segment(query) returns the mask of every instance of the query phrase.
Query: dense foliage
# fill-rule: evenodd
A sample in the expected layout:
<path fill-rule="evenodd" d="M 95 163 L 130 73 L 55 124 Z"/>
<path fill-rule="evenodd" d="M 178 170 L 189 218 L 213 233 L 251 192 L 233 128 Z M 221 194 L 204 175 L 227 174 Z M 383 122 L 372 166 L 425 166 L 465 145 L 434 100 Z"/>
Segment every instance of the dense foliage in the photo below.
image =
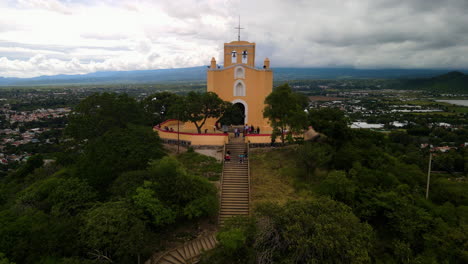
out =
<path fill-rule="evenodd" d="M 162 249 L 164 234 L 180 225 L 217 212 L 216 188 L 200 173 L 192 174 L 176 158 L 166 156 L 158 135 L 149 128 L 144 105 L 129 96 L 103 93 L 90 96 L 79 104 L 70 118 L 66 131 L 70 138 L 63 141 L 64 153 L 57 153 L 57 162 L 45 165 L 41 155 L 33 156 L 17 170 L 0 180 L 0 263 L 35 263 L 130 263 L 145 259 L 151 254 Z M 184 163 L 195 162 L 186 157 Z M 204 161 L 209 167 L 213 166 L 211 161 Z"/>
<path fill-rule="evenodd" d="M 301 94 L 292 92 L 292 91 L 288 84 L 284 84 L 275 88 L 273 92 L 265 98 L 265 103 L 266 105 L 263 113 L 264 117 L 269 119 L 271 125 L 275 131 L 272 136 L 279 135 L 283 144 L 285 141 L 284 133 L 287 129 L 294 130 L 302 129 L 305 125 L 306 115 L 304 111 L 303 111 L 307 105 L 307 98 Z"/>
<path fill-rule="evenodd" d="M 464 263 L 468 262 L 468 185 L 466 181 L 468 158 L 465 147 L 453 150 L 447 155 L 435 154 L 433 169 L 443 164 L 455 166 L 461 174 L 432 174 L 429 200 L 425 199 L 426 176 L 429 153 L 427 149 L 420 149 L 419 136 L 399 131 L 386 134 L 365 130 L 353 130 L 349 128 L 344 113 L 336 109 L 309 110 L 308 121 L 324 137 L 318 142 L 305 142 L 301 145 L 293 146 L 295 155 L 294 160 L 296 169 L 289 171 L 296 177 L 296 191 L 304 197 L 305 201 L 291 201 L 284 205 L 266 204 L 259 207 L 252 218 L 226 225 L 218 237 L 222 246 L 204 257 L 203 263 Z"/>
<path fill-rule="evenodd" d="M 216 93 L 210 92 L 202 93 L 194 92 L 190 92 L 185 96 L 180 98 L 176 106 L 171 109 L 173 116 L 177 116 L 179 120 L 192 122 L 196 126 L 198 133 L 202 133 L 201 129 L 204 125 L 207 119 L 212 118 L 218 119 L 222 117 L 225 112 L 232 104 L 226 101 L 223 101 Z"/>

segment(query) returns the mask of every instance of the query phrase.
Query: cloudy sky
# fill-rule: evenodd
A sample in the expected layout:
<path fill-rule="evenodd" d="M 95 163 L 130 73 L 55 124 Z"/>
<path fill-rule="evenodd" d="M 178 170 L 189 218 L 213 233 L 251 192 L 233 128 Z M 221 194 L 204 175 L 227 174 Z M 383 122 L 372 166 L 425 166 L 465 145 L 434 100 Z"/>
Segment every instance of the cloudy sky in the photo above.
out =
<path fill-rule="evenodd" d="M 240 38 L 257 43 L 257 62 L 261 63 L 265 57 L 269 57 L 273 67 L 341 67 L 372 68 L 441 68 L 468 69 L 468 0 L 243 0 L 47 0 L 0 0 L 0 77 L 27 77 L 60 74 L 78 74 L 108 70 L 135 70 L 184 67 L 208 65 L 211 57 L 221 58 L 222 44 L 237 39 L 236 27 L 239 13 L 244 29 Z"/>

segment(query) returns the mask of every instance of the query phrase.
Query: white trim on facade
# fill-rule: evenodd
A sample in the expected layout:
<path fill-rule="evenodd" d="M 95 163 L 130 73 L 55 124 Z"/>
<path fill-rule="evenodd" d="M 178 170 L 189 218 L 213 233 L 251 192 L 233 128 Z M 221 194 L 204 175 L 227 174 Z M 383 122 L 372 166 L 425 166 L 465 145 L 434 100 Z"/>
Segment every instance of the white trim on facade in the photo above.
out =
<path fill-rule="evenodd" d="M 234 79 L 245 79 L 245 70 L 242 66 L 238 66 L 235 68 L 234 75 Z"/>
<path fill-rule="evenodd" d="M 245 113 L 244 113 L 245 115 L 244 124 L 248 124 L 248 106 L 246 102 L 244 100 L 240 99 L 236 99 L 231 102 L 233 104 L 240 103 L 244 105 L 244 109 Z"/>
<path fill-rule="evenodd" d="M 233 96 L 246 96 L 246 86 L 243 80 L 237 80 L 234 82 L 233 91 Z M 240 84 L 241 86 L 241 88 L 239 90 L 238 87 Z"/>

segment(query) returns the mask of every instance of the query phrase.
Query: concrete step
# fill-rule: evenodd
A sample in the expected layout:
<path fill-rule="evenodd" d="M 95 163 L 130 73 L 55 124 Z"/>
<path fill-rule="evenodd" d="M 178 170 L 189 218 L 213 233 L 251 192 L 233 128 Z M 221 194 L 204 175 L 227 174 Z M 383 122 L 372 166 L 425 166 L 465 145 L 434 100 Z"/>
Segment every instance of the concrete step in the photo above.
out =
<path fill-rule="evenodd" d="M 249 193 L 247 192 L 239 192 L 236 190 L 226 190 L 224 191 L 223 192 L 223 198 L 229 198 L 238 199 L 245 198 L 249 198 Z"/>
<path fill-rule="evenodd" d="M 221 205 L 229 205 L 227 204 L 234 205 L 248 205 L 248 200 L 223 200 L 221 203 Z"/>
<path fill-rule="evenodd" d="M 248 194 L 249 192 L 249 190 L 248 189 L 240 188 L 230 188 L 226 189 L 223 189 L 223 194 L 234 193 L 240 193 L 238 194 L 244 193 Z"/>
<path fill-rule="evenodd" d="M 223 200 L 222 198 L 221 204 L 226 203 L 247 203 L 248 205 L 249 201 L 249 197 L 239 197 L 235 198 L 229 197 L 231 198 L 226 197 L 225 196 Z"/>
<path fill-rule="evenodd" d="M 239 155 L 244 155 L 247 151 L 247 145 L 237 138 L 233 140 L 238 140 L 242 142 L 236 143 L 232 141 L 228 144 L 226 144 L 225 149 L 230 151 L 231 158 L 231 162 L 224 162 L 223 167 L 223 175 L 221 188 L 222 192 L 220 204 L 219 221 L 222 226 L 224 221 L 229 218 L 236 215 L 249 215 L 249 199 L 250 195 L 249 184 L 249 179 L 248 168 L 249 170 L 248 158 L 244 159 L 242 163 L 239 162 Z"/>
<path fill-rule="evenodd" d="M 183 259 L 185 260 L 186 258 L 185 253 L 183 249 L 183 247 L 181 248 L 179 248 L 174 251 L 178 251 L 177 252 L 182 258 Z"/>
<path fill-rule="evenodd" d="M 248 190 L 249 185 L 247 180 L 236 180 L 238 181 L 234 181 L 224 182 L 223 184 L 223 188 L 226 187 L 238 187 L 247 188 Z"/>
<path fill-rule="evenodd" d="M 242 182 L 248 183 L 248 177 L 236 176 L 237 177 L 224 178 L 223 180 L 223 184 L 237 183 Z"/>
<path fill-rule="evenodd" d="M 248 185 L 248 183 L 244 183 L 246 184 L 235 184 L 229 185 L 223 184 L 222 190 L 227 190 L 231 189 L 240 190 L 245 191 L 243 190 L 247 191 L 249 190 Z"/>
<path fill-rule="evenodd" d="M 235 206 L 229 205 L 229 208 L 225 207 L 221 207 L 221 212 L 236 211 L 247 211 L 247 212 L 249 211 L 248 204 L 244 204 L 246 205 L 241 206 L 243 205 Z"/>
<path fill-rule="evenodd" d="M 237 189 L 243 189 L 248 191 L 249 190 L 248 185 L 244 185 L 242 186 L 234 184 L 233 185 L 229 185 L 227 186 L 223 185 L 222 190 Z"/>
<path fill-rule="evenodd" d="M 233 210 L 229 211 L 225 210 L 221 212 L 220 213 L 220 217 L 222 218 L 226 218 L 231 216 L 240 215 L 248 215 L 248 210 L 236 211 L 231 211 Z"/>
<path fill-rule="evenodd" d="M 163 258 L 165 260 L 173 264 L 182 264 L 185 263 L 180 261 L 171 254 L 172 252 L 170 253 Z"/>
<path fill-rule="evenodd" d="M 170 252 L 170 255 L 176 259 L 181 263 L 184 263 L 185 262 L 185 258 L 180 254 L 178 250 L 174 250 Z"/>

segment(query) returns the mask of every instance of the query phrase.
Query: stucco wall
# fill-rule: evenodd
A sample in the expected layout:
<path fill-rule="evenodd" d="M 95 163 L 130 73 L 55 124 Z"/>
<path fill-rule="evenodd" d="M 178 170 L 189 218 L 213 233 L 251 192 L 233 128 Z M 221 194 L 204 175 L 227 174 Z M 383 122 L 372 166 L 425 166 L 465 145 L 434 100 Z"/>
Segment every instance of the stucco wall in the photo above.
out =
<path fill-rule="evenodd" d="M 172 132 L 163 130 L 164 126 L 172 126 L 177 125 L 177 120 L 169 120 L 162 123 L 160 128 L 156 126 L 152 129 L 157 132 L 162 139 L 171 140 L 178 140 L 190 142 L 191 145 L 197 146 L 201 145 L 210 146 L 222 146 L 228 142 L 228 135 L 219 133 L 215 134 L 208 133 L 206 134 L 201 134 L 180 132 L 178 138 L 178 134 L 176 131 Z"/>
<path fill-rule="evenodd" d="M 271 143 L 271 135 L 269 134 L 250 134 L 246 136 L 246 141 L 250 143 Z"/>
<path fill-rule="evenodd" d="M 247 123 L 256 127 L 259 126 L 263 132 L 271 132 L 271 128 L 268 124 L 268 120 L 263 118 L 263 110 L 265 106 L 264 101 L 267 96 L 272 92 L 273 82 L 273 73 L 271 70 L 255 69 L 241 64 L 239 65 L 235 65 L 222 69 L 212 69 L 208 70 L 207 83 L 207 90 L 218 94 L 220 98 L 226 101 L 232 102 L 236 100 L 243 100 L 247 105 L 248 112 L 247 115 Z M 234 96 L 234 86 L 237 80 L 241 80 L 245 85 L 245 96 Z M 237 66 L 242 66 L 245 71 L 245 79 L 235 79 L 234 73 Z"/>

